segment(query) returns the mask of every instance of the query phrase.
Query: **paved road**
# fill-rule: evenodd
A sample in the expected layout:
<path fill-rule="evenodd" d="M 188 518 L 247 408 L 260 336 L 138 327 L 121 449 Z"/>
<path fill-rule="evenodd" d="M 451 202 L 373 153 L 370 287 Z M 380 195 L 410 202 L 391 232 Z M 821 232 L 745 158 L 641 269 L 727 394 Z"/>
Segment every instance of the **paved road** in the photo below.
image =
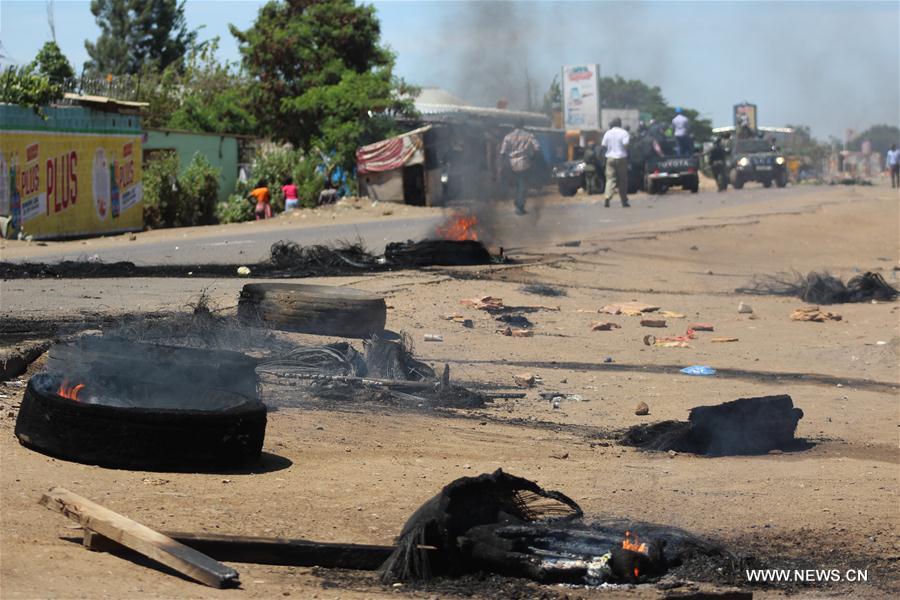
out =
<path fill-rule="evenodd" d="M 616 201 L 611 208 L 604 208 L 600 195 L 597 203 L 557 204 L 549 203 L 543 206 L 532 200 L 529 206 L 529 215 L 516 218 L 509 203 L 501 203 L 494 210 L 478 212 L 481 224 L 490 230 L 489 241 L 509 247 L 527 246 L 597 235 L 604 230 L 651 222 L 679 216 L 701 215 L 725 206 L 737 206 L 770 200 L 777 195 L 789 197 L 801 192 L 796 188 L 776 189 L 746 188 L 739 192 L 731 191 L 722 194 L 712 191 L 693 194 L 676 191 L 663 196 L 635 195 L 631 198 L 632 208 L 622 209 Z M 131 261 L 140 265 L 256 262 L 266 257 L 271 244 L 282 239 L 289 239 L 305 245 L 360 239 L 371 249 L 380 251 L 386 242 L 425 238 L 443 218 L 434 215 L 414 218 L 296 228 L 264 229 L 257 231 L 248 228 L 221 235 L 178 238 L 175 230 L 172 238 L 157 242 L 129 244 L 126 240 L 120 245 L 86 251 L 82 248 L 51 254 L 41 254 L 39 261 L 52 262 L 66 259 L 77 260 L 96 255 L 104 262 Z"/>

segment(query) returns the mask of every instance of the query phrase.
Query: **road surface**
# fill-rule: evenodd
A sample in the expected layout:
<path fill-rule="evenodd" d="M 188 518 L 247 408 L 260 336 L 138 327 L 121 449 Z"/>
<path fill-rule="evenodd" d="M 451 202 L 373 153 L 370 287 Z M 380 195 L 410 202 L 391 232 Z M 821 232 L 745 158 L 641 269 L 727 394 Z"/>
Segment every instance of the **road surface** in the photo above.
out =
<path fill-rule="evenodd" d="M 198 228 L 168 230 L 164 239 L 132 244 L 124 237 L 122 243 L 95 248 L 74 243 L 59 244 L 59 251 L 42 247 L 30 259 L 15 257 L 13 261 L 37 260 L 44 262 L 93 259 L 105 262 L 128 261 L 141 265 L 257 262 L 266 258 L 271 245 L 278 240 L 293 240 L 302 245 L 329 244 L 344 240 L 350 241 L 361 240 L 371 250 L 379 252 L 387 242 L 426 238 L 446 217 L 432 214 L 419 217 L 388 220 L 374 220 L 360 223 L 278 227 L 260 227 L 258 231 L 245 227 L 211 235 Z M 677 191 L 662 196 L 632 195 L 631 208 L 623 209 L 615 199 L 611 208 L 604 208 L 601 195 L 593 202 L 561 203 L 531 199 L 528 206 L 529 214 L 522 217 L 514 216 L 511 203 L 500 203 L 478 211 L 480 239 L 509 248 L 530 246 L 597 236 L 604 231 L 619 229 L 675 217 L 702 216 L 716 209 L 770 201 L 777 196 L 788 198 L 810 193 L 808 188 L 764 189 L 760 187 L 722 193 L 707 190 L 696 194 Z"/>

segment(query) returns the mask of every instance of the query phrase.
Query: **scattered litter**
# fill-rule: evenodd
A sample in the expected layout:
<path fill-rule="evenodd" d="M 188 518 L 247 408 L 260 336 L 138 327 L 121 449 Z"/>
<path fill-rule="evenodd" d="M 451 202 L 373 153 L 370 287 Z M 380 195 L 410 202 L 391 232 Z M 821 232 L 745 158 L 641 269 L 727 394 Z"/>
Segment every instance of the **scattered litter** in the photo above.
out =
<path fill-rule="evenodd" d="M 609 331 L 615 328 L 618 329 L 622 327 L 615 323 L 607 321 L 592 321 L 590 327 L 591 331 Z"/>
<path fill-rule="evenodd" d="M 250 275 L 251 271 L 249 267 L 245 266 L 241 266 L 237 268 L 237 273 L 239 276 L 243 276 L 245 277 Z"/>
<path fill-rule="evenodd" d="M 557 244 L 557 247 L 580 247 L 581 245 L 581 240 L 571 240 L 573 241 L 568 241 Z"/>
<path fill-rule="evenodd" d="M 499 333 L 502 335 L 512 337 L 533 337 L 535 333 L 531 330 L 527 329 L 514 329 L 508 326 L 501 329 L 497 329 L 495 333 Z"/>
<path fill-rule="evenodd" d="M 640 325 L 644 327 L 664 328 L 667 326 L 665 319 L 641 319 Z"/>
<path fill-rule="evenodd" d="M 734 337 L 714 337 L 709 340 L 710 342 L 717 343 L 738 342 L 740 338 Z"/>
<path fill-rule="evenodd" d="M 747 304 L 743 302 L 740 302 L 738 306 L 738 313 L 743 314 L 751 314 L 753 313 L 753 309 Z"/>
<path fill-rule="evenodd" d="M 462 325 L 467 328 L 474 328 L 474 321 L 470 319 L 465 319 L 462 321 Z"/>
<path fill-rule="evenodd" d="M 505 323 L 509 326 L 521 329 L 527 329 L 533 327 L 534 324 L 526 317 L 520 314 L 505 314 L 495 317 L 495 320 Z"/>
<path fill-rule="evenodd" d="M 443 336 L 440 334 L 424 334 L 424 341 L 431 342 L 443 342 Z"/>
<path fill-rule="evenodd" d="M 624 314 L 628 316 L 640 316 L 645 313 L 658 311 L 661 307 L 635 301 L 630 302 L 609 304 L 599 309 L 599 313 L 611 314 L 613 315 Z"/>
<path fill-rule="evenodd" d="M 606 363 L 613 363 L 615 362 L 613 358 L 611 357 L 606 357 L 603 362 Z"/>
<path fill-rule="evenodd" d="M 879 346 L 883 345 L 887 345 L 888 342 L 879 340 L 880 341 L 876 341 L 876 345 L 880 345 Z"/>
<path fill-rule="evenodd" d="M 708 366 L 694 365 L 681 369 L 680 372 L 687 375 L 698 376 L 711 376 L 716 374 L 716 370 Z"/>
<path fill-rule="evenodd" d="M 563 460 L 567 459 L 569 457 L 569 453 L 567 452 L 559 455 L 555 455 L 551 454 L 550 458 L 556 459 Z"/>
<path fill-rule="evenodd" d="M 442 319 L 459 323 L 463 323 L 466 320 L 464 316 L 460 314 L 446 314 L 441 316 Z"/>
<path fill-rule="evenodd" d="M 533 387 L 539 379 L 532 373 L 521 373 L 519 374 L 514 374 L 513 379 L 516 385 L 520 387 Z"/>
<path fill-rule="evenodd" d="M 680 319 L 686 318 L 686 315 L 672 311 L 664 310 L 658 313 L 660 316 L 665 318 Z"/>
<path fill-rule="evenodd" d="M 821 310 L 818 306 L 813 307 L 805 307 L 794 310 L 790 316 L 791 319 L 797 321 L 804 321 L 823 322 L 829 320 L 833 320 L 838 321 L 842 320 L 842 316 L 833 312 Z"/>
<path fill-rule="evenodd" d="M 806 275 L 797 273 L 755 278 L 749 287 L 736 289 L 738 293 L 762 295 L 795 296 L 807 302 L 818 304 L 829 304 L 863 302 L 873 300 L 890 301 L 896 299 L 900 292 L 885 281 L 879 273 L 866 272 L 851 278 L 846 284 L 840 279 L 825 272 L 811 272 Z"/>
<path fill-rule="evenodd" d="M 647 403 L 643 401 L 639 403 L 635 409 L 635 415 L 640 416 L 644 416 L 649 415 L 650 411 L 649 407 Z"/>
<path fill-rule="evenodd" d="M 543 284 L 528 284 L 530 285 L 525 285 L 519 288 L 521 292 L 529 294 L 556 297 L 563 296 L 567 296 L 567 290 Z"/>
<path fill-rule="evenodd" d="M 695 331 L 703 331 L 710 332 L 714 331 L 714 325 L 707 323 L 689 323 L 689 329 Z"/>
<path fill-rule="evenodd" d="M 471 306 L 480 310 L 486 310 L 489 308 L 503 308 L 503 299 L 490 296 L 484 296 L 478 298 L 464 299 L 460 300 L 460 304 Z"/>

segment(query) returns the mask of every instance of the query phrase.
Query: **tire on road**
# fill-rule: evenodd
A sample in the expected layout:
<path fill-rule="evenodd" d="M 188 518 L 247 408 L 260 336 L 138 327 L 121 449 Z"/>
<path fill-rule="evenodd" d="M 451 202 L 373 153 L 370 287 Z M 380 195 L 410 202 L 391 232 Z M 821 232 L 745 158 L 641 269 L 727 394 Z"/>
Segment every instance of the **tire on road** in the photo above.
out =
<path fill-rule="evenodd" d="M 228 469 L 253 463 L 260 459 L 266 429 L 266 406 L 258 400 L 227 392 L 233 401 L 232 406 L 212 410 L 192 409 L 169 409 L 113 406 L 74 401 L 44 390 L 32 378 L 26 389 L 15 426 L 15 434 L 21 444 L 37 451 L 71 461 L 108 467 L 147 470 L 191 470 Z"/>
<path fill-rule="evenodd" d="M 383 331 L 386 323 L 386 305 L 383 297 L 353 288 L 299 284 L 274 283 L 245 284 L 240 294 L 238 313 L 241 318 L 249 320 L 258 319 L 273 328 L 304 333 L 355 338 L 368 338 Z"/>

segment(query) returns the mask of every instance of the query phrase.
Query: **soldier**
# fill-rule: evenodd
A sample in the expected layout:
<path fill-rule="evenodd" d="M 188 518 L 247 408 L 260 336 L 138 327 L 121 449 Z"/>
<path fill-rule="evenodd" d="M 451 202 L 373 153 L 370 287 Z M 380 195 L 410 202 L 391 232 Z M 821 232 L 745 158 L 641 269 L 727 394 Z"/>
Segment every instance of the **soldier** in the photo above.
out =
<path fill-rule="evenodd" d="M 600 192 L 600 183 L 597 170 L 598 166 L 598 154 L 595 143 L 591 143 L 584 152 L 583 159 L 585 164 L 584 168 L 585 192 L 589 195 L 593 195 Z"/>
<path fill-rule="evenodd" d="M 716 137 L 710 150 L 708 156 L 709 163 L 715 179 L 717 183 L 717 189 L 721 192 L 727 190 L 727 164 L 726 166 L 727 153 L 721 137 Z"/>

